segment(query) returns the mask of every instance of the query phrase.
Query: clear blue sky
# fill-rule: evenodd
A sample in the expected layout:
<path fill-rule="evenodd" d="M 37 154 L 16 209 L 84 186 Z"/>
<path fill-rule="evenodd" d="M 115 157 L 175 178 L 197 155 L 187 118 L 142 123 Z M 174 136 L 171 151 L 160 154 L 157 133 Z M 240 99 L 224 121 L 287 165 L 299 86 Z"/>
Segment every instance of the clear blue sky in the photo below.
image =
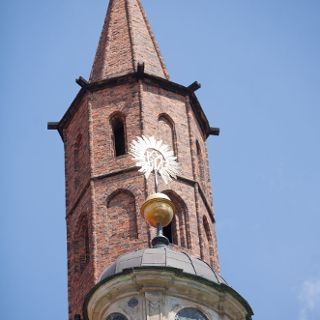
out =
<path fill-rule="evenodd" d="M 143 0 L 144 4 L 173 81 L 188 85 L 196 79 L 203 84 L 198 96 L 211 124 L 221 128 L 221 136 L 208 139 L 222 274 L 252 305 L 257 320 L 320 320 L 320 194 L 319 190 L 320 172 L 320 58 L 320 0 L 314 0 L 160 0 Z M 73 80 L 80 75 L 88 78 L 108 0 L 28 0 L 9 0 L 0 3 L 0 34 L 1 40 L 0 61 L 1 103 L 0 112 L 1 174 L 0 293 L 1 319 L 55 320 L 67 318 L 67 304 L 63 145 L 57 133 L 46 130 L 46 122 L 60 119 L 79 89 Z"/>

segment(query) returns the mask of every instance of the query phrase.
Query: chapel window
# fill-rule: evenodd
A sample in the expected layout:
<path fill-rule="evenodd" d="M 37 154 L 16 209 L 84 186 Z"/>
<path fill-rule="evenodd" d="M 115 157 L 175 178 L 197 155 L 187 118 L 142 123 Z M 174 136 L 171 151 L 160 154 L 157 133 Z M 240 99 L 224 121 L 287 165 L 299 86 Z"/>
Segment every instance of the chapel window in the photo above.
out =
<path fill-rule="evenodd" d="M 108 315 L 106 319 L 107 320 L 127 320 L 127 316 L 126 318 L 123 314 L 119 313 L 113 313 L 109 315 Z"/>
<path fill-rule="evenodd" d="M 184 308 L 178 312 L 175 318 L 175 320 L 208 320 L 206 316 L 200 311 L 198 309 L 192 308 Z"/>

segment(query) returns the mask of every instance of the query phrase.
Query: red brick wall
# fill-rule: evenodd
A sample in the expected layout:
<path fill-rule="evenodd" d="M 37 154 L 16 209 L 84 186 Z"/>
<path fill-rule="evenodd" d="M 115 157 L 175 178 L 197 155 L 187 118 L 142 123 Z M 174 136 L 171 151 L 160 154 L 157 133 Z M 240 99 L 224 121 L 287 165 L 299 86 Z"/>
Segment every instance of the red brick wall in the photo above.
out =
<path fill-rule="evenodd" d="M 81 313 L 81 308 L 85 294 L 90 290 L 95 283 L 94 274 L 94 256 L 93 225 L 91 189 L 89 186 L 82 196 L 75 209 L 67 215 L 67 237 L 68 259 L 68 285 L 69 307 L 69 319 L 73 319 L 74 314 Z M 84 239 L 85 233 L 81 229 L 85 228 L 86 226 L 88 230 L 88 242 L 90 253 L 88 258 L 82 266 L 81 263 L 81 255 L 85 254 L 85 249 L 83 246 L 86 240 Z"/>
<path fill-rule="evenodd" d="M 72 209 L 72 208 L 78 200 L 86 185 L 89 183 L 91 174 L 90 173 L 91 169 L 90 156 L 89 129 L 89 123 L 88 121 L 89 117 L 88 102 L 86 97 L 82 99 L 77 107 L 77 111 L 74 116 L 68 127 L 64 130 L 63 134 L 64 138 L 65 158 L 66 191 L 67 215 Z M 78 148 L 78 161 L 75 160 L 75 148 Z M 75 163 L 78 162 L 78 168 L 75 168 Z"/>
<path fill-rule="evenodd" d="M 111 6 L 108 11 L 103 28 L 90 78 L 92 82 L 133 72 L 139 62 L 146 62 L 146 73 L 156 75 L 168 79 L 169 76 L 161 57 L 160 52 L 142 7 L 140 0 L 118 0 L 110 2 Z"/>
<path fill-rule="evenodd" d="M 142 204 L 145 198 L 144 193 L 144 178 L 135 171 L 130 173 L 122 174 L 107 178 L 94 181 L 94 214 L 95 252 L 95 280 L 98 281 L 102 271 L 116 259 L 121 254 L 143 248 L 148 246 L 148 229 L 144 221 L 141 217 L 138 209 Z"/>
<path fill-rule="evenodd" d="M 174 226 L 174 248 L 188 252 L 194 256 L 201 257 L 219 271 L 215 232 L 213 226 L 210 178 L 207 160 L 207 145 L 186 97 L 152 85 L 135 82 L 103 89 L 86 94 L 77 107 L 77 111 L 64 131 L 66 172 L 68 254 L 69 303 L 71 320 L 75 314 L 81 313 L 84 296 L 99 279 L 101 272 L 121 254 L 148 246 L 155 230 L 149 228 L 140 216 L 139 209 L 148 194 L 153 193 L 153 184 L 151 180 L 147 181 L 134 167 L 134 163 L 128 153 L 115 158 L 110 118 L 117 113 L 124 118 L 127 146 L 136 137 L 142 135 L 153 135 L 169 144 L 174 145 L 182 171 L 180 178 L 166 185 L 160 180 L 159 189 L 171 196 L 179 211 Z M 195 141 L 198 141 L 203 161 L 203 171 L 204 179 L 200 179 L 199 158 Z M 88 258 L 85 253 L 86 248 L 91 250 Z M 208 221 L 204 227 L 203 218 Z M 79 145 L 79 133 L 82 137 Z M 75 147 L 80 149 L 75 154 Z M 168 122 L 162 121 L 165 116 Z M 76 176 L 79 182 L 74 183 Z"/>
<path fill-rule="evenodd" d="M 99 91 L 91 94 L 89 100 L 91 111 L 91 115 L 90 119 L 91 123 L 90 131 L 92 148 L 92 164 L 93 176 L 97 176 L 123 169 L 135 165 L 128 154 L 115 158 L 114 155 L 112 133 L 112 128 L 110 122 L 110 118 L 115 114 L 122 114 L 125 118 L 125 124 L 127 139 L 128 143 L 141 134 L 139 97 L 138 84 L 133 83 Z"/>

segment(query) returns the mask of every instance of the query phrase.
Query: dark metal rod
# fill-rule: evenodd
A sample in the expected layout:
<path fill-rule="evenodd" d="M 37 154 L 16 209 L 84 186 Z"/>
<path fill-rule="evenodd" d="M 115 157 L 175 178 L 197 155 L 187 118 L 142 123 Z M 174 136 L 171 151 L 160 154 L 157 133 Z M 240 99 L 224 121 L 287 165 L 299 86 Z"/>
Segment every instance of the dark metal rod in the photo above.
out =
<path fill-rule="evenodd" d="M 162 237 L 163 235 L 163 228 L 161 224 L 159 222 L 157 225 L 157 237 Z"/>
<path fill-rule="evenodd" d="M 158 193 L 158 177 L 156 169 L 154 172 L 154 181 L 155 187 L 154 190 L 155 188 L 155 193 Z"/>

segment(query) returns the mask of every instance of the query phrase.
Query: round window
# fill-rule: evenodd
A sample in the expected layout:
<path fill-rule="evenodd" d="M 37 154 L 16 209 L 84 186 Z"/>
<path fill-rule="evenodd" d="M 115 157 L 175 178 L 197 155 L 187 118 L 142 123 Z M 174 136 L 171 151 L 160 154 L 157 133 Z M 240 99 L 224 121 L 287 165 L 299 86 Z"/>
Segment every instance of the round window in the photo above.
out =
<path fill-rule="evenodd" d="M 123 315 L 119 313 L 113 313 L 109 315 L 108 315 L 106 320 L 127 320 L 127 318 Z"/>
<path fill-rule="evenodd" d="M 201 312 L 198 310 L 194 308 L 184 308 L 178 312 L 175 318 L 175 320 L 208 320 L 206 316 Z"/>

